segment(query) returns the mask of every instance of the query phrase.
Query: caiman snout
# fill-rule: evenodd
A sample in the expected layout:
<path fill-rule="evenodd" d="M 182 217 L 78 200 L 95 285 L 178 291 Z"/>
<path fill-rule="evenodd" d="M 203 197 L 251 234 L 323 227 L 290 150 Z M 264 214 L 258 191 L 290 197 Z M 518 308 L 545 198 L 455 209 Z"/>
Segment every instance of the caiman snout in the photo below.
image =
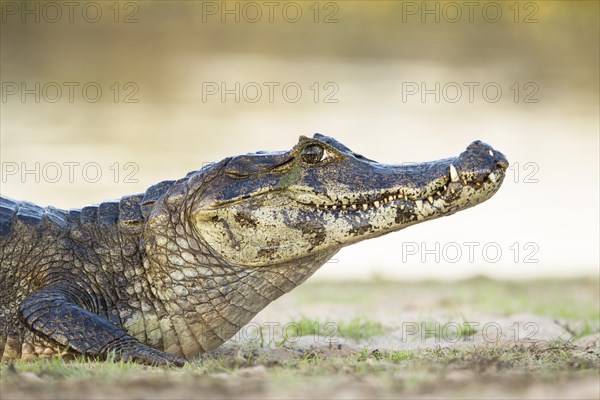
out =
<path fill-rule="evenodd" d="M 479 184 L 484 182 L 486 178 L 495 183 L 497 179 L 503 177 L 505 172 L 509 165 L 508 161 L 502 153 L 494 149 L 489 145 L 479 140 L 473 142 L 467 147 L 465 151 L 458 156 L 455 163 L 450 167 L 451 177 L 453 181 L 461 179 L 469 183 Z"/>

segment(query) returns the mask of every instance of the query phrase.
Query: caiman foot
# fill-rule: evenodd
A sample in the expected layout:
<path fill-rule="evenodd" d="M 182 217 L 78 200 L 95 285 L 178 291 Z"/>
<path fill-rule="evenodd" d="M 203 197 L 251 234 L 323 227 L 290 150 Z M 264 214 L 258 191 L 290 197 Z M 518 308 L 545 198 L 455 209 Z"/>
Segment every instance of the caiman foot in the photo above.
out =
<path fill-rule="evenodd" d="M 185 358 L 155 349 L 145 345 L 133 338 L 129 336 L 120 341 L 109 351 L 115 361 L 130 361 L 153 366 L 168 366 L 173 365 L 179 367 L 183 367 L 186 362 Z"/>
<path fill-rule="evenodd" d="M 187 361 L 182 357 L 152 348 L 140 342 L 128 334 L 122 329 L 106 319 L 83 308 L 77 303 L 90 304 L 81 300 L 82 292 L 73 292 L 71 288 L 58 285 L 45 288 L 30 295 L 19 305 L 19 318 L 30 330 L 37 334 L 63 346 L 68 347 L 70 351 L 87 356 L 106 358 L 112 355 L 114 360 L 131 361 L 151 365 L 174 365 L 180 367 Z"/>

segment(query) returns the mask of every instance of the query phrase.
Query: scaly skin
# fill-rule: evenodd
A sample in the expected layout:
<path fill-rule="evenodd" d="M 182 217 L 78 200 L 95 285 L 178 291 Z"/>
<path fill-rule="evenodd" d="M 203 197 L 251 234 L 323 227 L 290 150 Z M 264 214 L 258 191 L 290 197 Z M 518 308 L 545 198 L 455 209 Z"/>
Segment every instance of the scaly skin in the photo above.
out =
<path fill-rule="evenodd" d="M 503 155 L 482 142 L 474 142 L 459 157 L 408 166 L 382 165 L 359 155 L 333 139 L 318 134 L 312 139 L 304 137 L 290 152 L 258 153 L 228 158 L 187 175 L 184 179 L 159 183 L 142 194 L 126 196 L 119 201 L 68 211 L 0 198 L 0 355 L 3 361 L 69 353 L 128 360 L 154 365 L 179 364 L 224 343 L 270 302 L 299 285 L 345 245 L 386 234 L 420 222 L 449 215 L 487 200 L 500 188 L 508 163 Z"/>

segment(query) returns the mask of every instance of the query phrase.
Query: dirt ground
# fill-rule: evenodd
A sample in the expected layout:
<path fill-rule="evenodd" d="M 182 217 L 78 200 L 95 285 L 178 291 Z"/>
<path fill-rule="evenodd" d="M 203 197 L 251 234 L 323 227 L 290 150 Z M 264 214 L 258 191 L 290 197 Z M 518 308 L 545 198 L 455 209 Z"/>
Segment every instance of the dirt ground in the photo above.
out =
<path fill-rule="evenodd" d="M 53 359 L 5 364 L 0 368 L 0 399 L 97 399 L 286 398 L 461 398 L 600 399 L 600 292 L 598 279 L 509 282 L 475 279 L 453 283 L 432 282 L 410 283 L 379 282 L 353 283 L 309 282 L 268 307 L 237 335 L 219 349 L 191 362 L 182 369 L 152 367 L 81 359 L 74 361 Z"/>

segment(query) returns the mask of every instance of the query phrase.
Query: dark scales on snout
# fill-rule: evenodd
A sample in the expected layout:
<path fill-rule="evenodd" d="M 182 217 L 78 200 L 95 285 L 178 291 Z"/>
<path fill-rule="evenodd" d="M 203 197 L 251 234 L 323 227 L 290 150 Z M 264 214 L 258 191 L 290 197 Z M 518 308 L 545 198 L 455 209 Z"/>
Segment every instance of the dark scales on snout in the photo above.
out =
<path fill-rule="evenodd" d="M 414 224 L 454 213 L 485 201 L 500 188 L 508 163 L 502 154 L 482 142 L 474 142 L 457 157 L 411 165 L 383 165 L 360 155 L 333 139 L 319 134 L 311 138 L 304 137 L 289 151 L 256 153 L 223 159 L 176 181 L 160 182 L 143 193 L 69 211 L 0 198 L 0 355 L 3 361 L 70 353 L 105 358 L 112 354 L 115 358 L 157 365 L 180 364 L 227 341 L 269 303 L 303 282 L 345 245 L 393 232 Z"/>

